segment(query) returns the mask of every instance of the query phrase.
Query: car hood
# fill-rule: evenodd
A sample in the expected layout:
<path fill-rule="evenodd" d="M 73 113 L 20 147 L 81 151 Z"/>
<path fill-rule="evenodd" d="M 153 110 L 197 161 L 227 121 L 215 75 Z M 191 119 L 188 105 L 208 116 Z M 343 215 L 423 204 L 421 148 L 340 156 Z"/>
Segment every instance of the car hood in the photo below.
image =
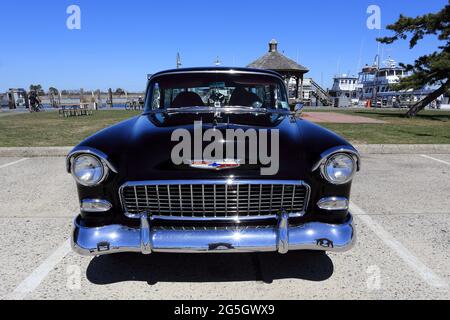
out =
<path fill-rule="evenodd" d="M 226 141 L 226 134 L 229 129 L 246 131 L 250 129 L 273 131 L 279 130 L 280 142 L 279 159 L 279 170 L 275 177 L 286 179 L 297 176 L 285 169 L 301 162 L 300 153 L 286 152 L 290 150 L 299 150 L 298 127 L 289 121 L 288 117 L 278 115 L 274 116 L 264 115 L 230 115 L 224 116 L 220 119 L 216 119 L 210 114 L 197 115 L 187 114 L 177 114 L 171 115 L 157 114 L 142 117 L 136 122 L 131 136 L 127 162 L 127 170 L 129 179 L 135 180 L 150 179 L 227 179 L 231 176 L 242 179 L 270 179 L 274 178 L 261 176 L 261 165 L 249 165 L 248 150 L 246 159 L 238 159 L 243 163 L 237 168 L 218 171 L 214 170 L 193 168 L 187 164 L 175 165 L 171 158 L 173 148 L 179 144 L 179 140 L 172 142 L 172 135 L 175 130 L 182 129 L 190 133 L 190 137 L 194 138 L 194 123 L 201 121 L 203 134 L 206 130 L 213 129 L 220 131 L 225 140 L 223 144 L 236 144 L 236 141 Z M 211 142 L 202 142 L 203 150 Z M 193 154 L 189 160 L 197 160 Z M 229 158 L 225 151 L 224 158 Z"/>
<path fill-rule="evenodd" d="M 80 146 L 87 146 L 98 149 L 108 155 L 111 161 L 119 170 L 120 183 L 131 181 L 166 180 L 228 179 L 232 177 L 236 179 L 277 180 L 306 180 L 311 179 L 312 169 L 324 151 L 335 146 L 349 145 L 346 141 L 329 131 L 307 121 L 295 118 L 288 115 L 268 115 L 242 114 L 224 115 L 218 119 L 212 114 L 149 114 L 136 117 L 104 130 L 84 141 Z M 279 130 L 279 169 L 276 175 L 261 175 L 261 165 L 243 165 L 237 168 L 219 171 L 192 168 L 188 165 L 175 165 L 171 159 L 172 150 L 180 141 L 172 141 L 172 135 L 175 130 L 182 129 L 187 130 L 194 137 L 194 121 L 202 121 L 202 131 L 214 128 L 221 131 L 224 136 L 227 129 L 241 129 L 245 131 L 252 129 L 265 129 L 269 131 Z M 202 144 L 206 146 L 210 142 Z"/>

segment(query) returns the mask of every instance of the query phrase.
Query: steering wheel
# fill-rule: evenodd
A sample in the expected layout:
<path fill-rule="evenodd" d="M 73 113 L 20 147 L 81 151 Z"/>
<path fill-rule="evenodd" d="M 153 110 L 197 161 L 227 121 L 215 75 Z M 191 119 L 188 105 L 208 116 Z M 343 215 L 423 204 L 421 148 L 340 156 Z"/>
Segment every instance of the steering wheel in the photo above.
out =
<path fill-rule="evenodd" d="M 213 92 L 210 96 L 210 99 L 214 102 L 218 102 L 223 103 L 225 100 L 226 96 L 223 94 L 217 91 Z"/>

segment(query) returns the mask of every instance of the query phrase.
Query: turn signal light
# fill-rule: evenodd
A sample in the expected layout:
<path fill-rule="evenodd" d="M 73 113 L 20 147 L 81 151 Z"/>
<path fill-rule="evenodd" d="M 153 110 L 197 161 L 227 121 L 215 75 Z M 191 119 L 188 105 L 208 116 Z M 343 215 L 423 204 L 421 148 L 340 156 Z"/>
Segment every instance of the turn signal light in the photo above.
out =
<path fill-rule="evenodd" d="M 331 198 L 327 198 L 321 199 L 318 203 L 318 207 L 323 210 L 334 211 L 339 211 L 348 210 L 349 208 L 349 203 L 348 199 L 339 197 L 329 197 Z"/>
<path fill-rule="evenodd" d="M 81 202 L 81 211 L 86 212 L 94 213 L 98 213 L 107 212 L 112 209 L 112 204 L 109 202 L 105 200 L 95 199 L 86 199 Z"/>

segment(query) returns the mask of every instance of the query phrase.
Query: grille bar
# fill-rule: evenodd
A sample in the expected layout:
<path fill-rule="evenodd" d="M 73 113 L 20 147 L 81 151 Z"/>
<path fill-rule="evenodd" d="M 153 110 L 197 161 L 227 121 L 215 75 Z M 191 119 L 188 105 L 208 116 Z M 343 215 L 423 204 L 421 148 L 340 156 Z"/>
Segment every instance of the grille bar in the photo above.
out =
<path fill-rule="evenodd" d="M 218 220 L 232 218 L 246 219 L 272 217 L 284 212 L 291 214 L 300 214 L 305 212 L 309 199 L 310 187 L 302 182 L 294 181 L 238 181 L 230 183 L 225 181 L 150 181 L 128 183 L 120 188 L 120 197 L 125 213 L 128 217 L 137 218 L 144 212 L 157 217 L 185 220 L 185 219 L 214 219 Z"/>

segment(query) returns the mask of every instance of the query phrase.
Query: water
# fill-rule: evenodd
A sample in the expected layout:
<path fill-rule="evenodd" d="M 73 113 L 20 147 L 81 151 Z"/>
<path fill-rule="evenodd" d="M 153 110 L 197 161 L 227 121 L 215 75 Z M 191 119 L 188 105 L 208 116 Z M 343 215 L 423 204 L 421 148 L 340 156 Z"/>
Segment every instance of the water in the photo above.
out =
<path fill-rule="evenodd" d="M 125 104 L 113 104 L 113 105 L 112 109 L 117 110 L 125 110 L 127 105 Z M 42 105 L 44 110 L 57 110 L 50 105 L 48 104 L 44 104 Z M 101 104 L 103 105 L 99 106 L 99 110 L 111 109 L 109 104 Z"/>
<path fill-rule="evenodd" d="M 126 110 L 127 105 L 125 104 L 114 104 L 112 108 L 110 108 L 110 105 L 104 104 L 99 107 L 99 110 Z M 9 112 L 16 113 L 14 112 L 20 113 L 29 112 L 29 109 L 24 108 L 10 109 L 7 107 L 0 107 L 0 112 Z M 49 111 L 47 112 L 59 110 L 57 108 L 53 108 L 50 104 L 42 104 L 42 107 L 43 111 Z"/>

